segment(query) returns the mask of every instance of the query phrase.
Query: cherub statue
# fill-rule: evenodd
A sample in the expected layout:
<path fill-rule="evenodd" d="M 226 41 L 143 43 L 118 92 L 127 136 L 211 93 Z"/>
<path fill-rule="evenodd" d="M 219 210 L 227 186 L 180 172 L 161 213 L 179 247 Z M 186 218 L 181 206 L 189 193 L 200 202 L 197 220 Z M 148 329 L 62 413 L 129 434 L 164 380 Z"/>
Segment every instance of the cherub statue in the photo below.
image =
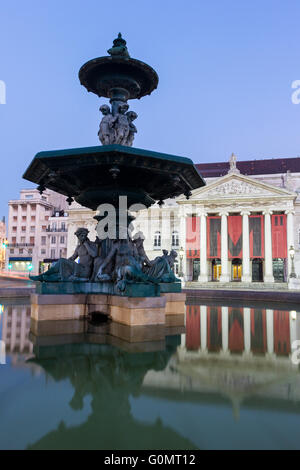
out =
<path fill-rule="evenodd" d="M 118 113 L 116 119 L 115 125 L 116 133 L 115 143 L 121 145 L 127 145 L 127 140 L 129 135 L 130 129 L 130 123 L 129 123 L 127 115 L 125 114 L 128 110 L 129 108 L 128 104 L 124 103 L 120 105 L 119 104 Z"/>
<path fill-rule="evenodd" d="M 115 124 L 117 120 L 117 116 L 115 117 L 112 115 L 110 109 L 108 105 L 104 104 L 99 108 L 103 115 L 103 117 L 100 123 L 100 126 L 98 134 L 100 140 L 103 145 L 107 145 L 115 143 L 116 131 L 114 127 Z"/>
<path fill-rule="evenodd" d="M 127 140 L 127 144 L 128 146 L 132 146 L 134 141 L 135 133 L 137 133 L 137 129 L 133 122 L 138 116 L 134 111 L 128 111 L 126 114 L 129 124 L 129 134 Z"/>

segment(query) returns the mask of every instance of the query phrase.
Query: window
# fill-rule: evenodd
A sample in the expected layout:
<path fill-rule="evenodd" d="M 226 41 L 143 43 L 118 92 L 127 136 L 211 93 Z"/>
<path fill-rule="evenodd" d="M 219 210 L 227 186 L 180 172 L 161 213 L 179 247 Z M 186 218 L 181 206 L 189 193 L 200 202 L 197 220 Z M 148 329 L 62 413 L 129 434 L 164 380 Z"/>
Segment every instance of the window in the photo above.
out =
<path fill-rule="evenodd" d="M 55 259 L 55 249 L 51 249 L 51 257 L 50 255 L 51 259 Z"/>
<path fill-rule="evenodd" d="M 23 254 L 23 249 L 19 249 L 19 254 Z"/>
<path fill-rule="evenodd" d="M 33 195 L 31 194 L 27 194 L 29 195 L 25 195 L 25 198 L 28 199 L 33 199 Z"/>
<path fill-rule="evenodd" d="M 45 249 L 41 249 L 41 254 L 44 255 L 46 254 L 46 250 Z"/>
<path fill-rule="evenodd" d="M 17 231 L 17 227 L 15 226 L 13 226 L 12 229 L 13 232 L 16 232 Z"/>
<path fill-rule="evenodd" d="M 62 258 L 63 256 L 63 251 L 65 250 L 61 249 L 60 248 L 60 252 L 59 257 Z"/>
<path fill-rule="evenodd" d="M 35 237 L 30 237 L 30 243 L 33 244 L 35 243 Z"/>
<path fill-rule="evenodd" d="M 43 196 L 40 198 L 43 200 L 47 200 L 47 197 Z"/>
<path fill-rule="evenodd" d="M 56 238 L 57 237 L 53 236 L 51 238 L 51 243 L 54 244 L 56 243 Z"/>
<path fill-rule="evenodd" d="M 35 226 L 31 226 L 30 229 L 31 232 L 34 232 L 35 230 Z"/>
<path fill-rule="evenodd" d="M 16 243 L 16 237 L 12 237 L 12 243 Z"/>
<path fill-rule="evenodd" d="M 172 234 L 172 247 L 178 247 L 179 245 L 179 235 L 177 231 L 173 231 Z"/>
<path fill-rule="evenodd" d="M 26 232 L 26 226 L 22 226 L 21 228 L 22 232 Z"/>
<path fill-rule="evenodd" d="M 47 226 L 45 225 L 42 226 L 42 231 L 46 231 Z"/>
<path fill-rule="evenodd" d="M 60 238 L 60 243 L 63 244 L 65 243 L 65 238 L 66 237 L 62 236 Z"/>
<path fill-rule="evenodd" d="M 56 229 L 56 222 L 53 222 L 52 225 L 52 227 L 51 227 L 54 232 Z"/>
<path fill-rule="evenodd" d="M 25 243 L 26 238 L 25 237 L 21 237 L 21 243 Z"/>
<path fill-rule="evenodd" d="M 43 236 L 41 238 L 41 245 L 46 245 L 46 238 L 47 237 Z"/>
<path fill-rule="evenodd" d="M 14 254 L 14 249 L 10 249 L 10 254 Z"/>
<path fill-rule="evenodd" d="M 36 217 L 35 216 L 31 216 L 31 221 L 35 221 L 36 219 Z"/>
<path fill-rule="evenodd" d="M 49 220 L 49 216 L 45 216 L 45 220 L 48 221 Z"/>
<path fill-rule="evenodd" d="M 179 272 L 179 266 L 178 262 L 174 262 L 174 272 L 177 276 Z"/>
<path fill-rule="evenodd" d="M 154 247 L 161 247 L 161 234 L 158 230 L 156 233 L 155 231 L 154 240 Z"/>
<path fill-rule="evenodd" d="M 17 221 L 18 217 L 17 216 L 13 216 L 13 221 Z"/>
<path fill-rule="evenodd" d="M 62 222 L 61 224 L 61 228 L 64 232 L 65 228 L 65 222 Z"/>
<path fill-rule="evenodd" d="M 32 249 L 28 249 L 28 254 L 32 254 Z"/>
<path fill-rule="evenodd" d="M 22 216 L 22 221 L 26 221 L 26 216 Z"/>

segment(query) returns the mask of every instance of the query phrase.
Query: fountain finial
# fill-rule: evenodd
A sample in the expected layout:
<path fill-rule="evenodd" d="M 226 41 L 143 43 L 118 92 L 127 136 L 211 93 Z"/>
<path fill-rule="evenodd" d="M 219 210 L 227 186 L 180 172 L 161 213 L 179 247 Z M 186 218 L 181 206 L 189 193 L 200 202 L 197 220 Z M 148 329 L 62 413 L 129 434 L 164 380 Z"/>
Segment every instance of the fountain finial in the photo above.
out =
<path fill-rule="evenodd" d="M 126 45 L 126 40 L 122 38 L 122 34 L 120 33 L 119 33 L 117 38 L 113 40 L 113 47 L 111 48 L 107 51 L 111 56 L 115 56 L 130 57 Z"/>

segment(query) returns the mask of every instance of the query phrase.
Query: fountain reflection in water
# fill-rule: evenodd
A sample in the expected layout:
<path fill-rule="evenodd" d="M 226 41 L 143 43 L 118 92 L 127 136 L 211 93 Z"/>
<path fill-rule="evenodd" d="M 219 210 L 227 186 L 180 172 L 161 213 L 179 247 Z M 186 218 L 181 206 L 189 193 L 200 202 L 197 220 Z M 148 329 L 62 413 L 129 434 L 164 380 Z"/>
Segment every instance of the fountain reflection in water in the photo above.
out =
<path fill-rule="evenodd" d="M 298 418 L 300 410 L 300 383 L 299 368 L 291 363 L 292 341 L 300 338 L 300 322 L 295 310 L 283 310 L 271 308 L 243 307 L 206 304 L 198 305 L 190 302 L 187 306 L 185 329 L 182 315 L 169 317 L 168 324 L 154 327 L 131 327 L 111 322 L 96 324 L 87 320 L 52 322 L 32 322 L 29 341 L 30 305 L 5 306 L 3 316 L 5 323 L 1 338 L 8 346 L 10 374 L 17 376 L 22 368 L 46 377 L 45 392 L 50 387 L 55 396 L 55 408 L 40 407 L 42 399 L 37 382 L 31 379 L 31 395 L 35 400 L 30 400 L 31 416 L 38 411 L 46 424 L 48 414 L 57 415 L 57 427 L 50 426 L 40 434 L 35 430 L 35 438 L 27 438 L 29 424 L 21 413 L 23 438 L 31 448 L 103 448 L 107 449 L 138 448 L 167 448 L 171 449 L 204 447 L 215 448 L 230 446 L 226 441 L 226 433 L 232 436 L 232 447 L 260 448 L 266 434 L 262 424 L 266 420 L 283 440 L 274 442 L 274 447 L 295 447 L 292 416 Z M 86 416 L 79 425 L 61 424 L 60 413 L 66 414 L 67 409 Z M 73 394 L 66 403 L 63 397 L 62 388 L 67 379 Z M 245 418 L 249 409 L 255 414 L 256 425 L 250 429 Z M 238 433 L 240 437 L 247 435 L 248 442 L 240 445 L 234 436 L 237 431 L 231 423 L 238 423 Z M 26 395 L 21 394 L 24 408 L 28 407 Z M 187 419 L 191 406 L 193 410 L 192 422 Z M 85 404 L 87 399 L 91 400 L 88 415 Z M 231 418 L 222 411 L 232 408 Z M 5 434 L 0 432 L 0 448 Z M 214 440 L 210 436 L 210 428 L 214 429 Z M 195 406 L 202 410 L 201 419 Z M 173 416 L 181 416 L 178 423 Z M 7 425 L 4 420 L 0 427 Z"/>

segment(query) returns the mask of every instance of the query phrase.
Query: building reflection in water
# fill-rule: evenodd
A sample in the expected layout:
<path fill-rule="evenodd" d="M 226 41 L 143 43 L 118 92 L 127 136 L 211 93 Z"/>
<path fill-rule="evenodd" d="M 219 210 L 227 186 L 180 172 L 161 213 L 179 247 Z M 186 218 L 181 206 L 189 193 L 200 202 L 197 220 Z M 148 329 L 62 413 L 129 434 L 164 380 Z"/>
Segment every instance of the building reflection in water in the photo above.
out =
<path fill-rule="evenodd" d="M 276 310 L 256 308 L 218 306 L 196 305 L 188 305 L 186 313 L 186 336 L 182 338 L 183 344 L 187 351 L 200 351 L 209 353 L 214 352 L 237 354 L 251 353 L 255 355 L 271 355 L 287 357 L 291 354 L 291 345 L 297 338 L 297 321 L 293 316 L 294 311 Z"/>
<path fill-rule="evenodd" d="M 176 430 L 156 420 L 152 423 L 142 421 L 132 408 L 133 400 L 144 397 L 156 400 L 162 398 L 166 409 L 173 403 L 194 403 L 232 407 L 234 418 L 239 419 L 240 407 L 300 413 L 300 380 L 299 367 L 291 363 L 292 342 L 300 337 L 300 318 L 295 319 L 295 311 L 245 307 L 206 305 L 187 305 L 185 330 L 179 325 L 182 319 L 176 319 L 164 328 L 136 329 L 111 323 L 96 326 L 86 321 L 50 322 L 31 323 L 31 343 L 28 336 L 30 324 L 30 306 L 5 306 L 2 316 L 1 338 L 6 342 L 7 353 L 12 359 L 11 364 L 13 368 L 23 366 L 37 369 L 54 383 L 69 380 L 73 390 L 73 397 L 66 406 L 74 410 L 82 409 L 85 397 L 91 396 L 91 413 L 82 425 L 70 427 L 62 424 L 40 437 L 30 448 L 133 448 L 193 448 L 195 444 L 188 436 L 187 428 L 183 427 Z"/>

